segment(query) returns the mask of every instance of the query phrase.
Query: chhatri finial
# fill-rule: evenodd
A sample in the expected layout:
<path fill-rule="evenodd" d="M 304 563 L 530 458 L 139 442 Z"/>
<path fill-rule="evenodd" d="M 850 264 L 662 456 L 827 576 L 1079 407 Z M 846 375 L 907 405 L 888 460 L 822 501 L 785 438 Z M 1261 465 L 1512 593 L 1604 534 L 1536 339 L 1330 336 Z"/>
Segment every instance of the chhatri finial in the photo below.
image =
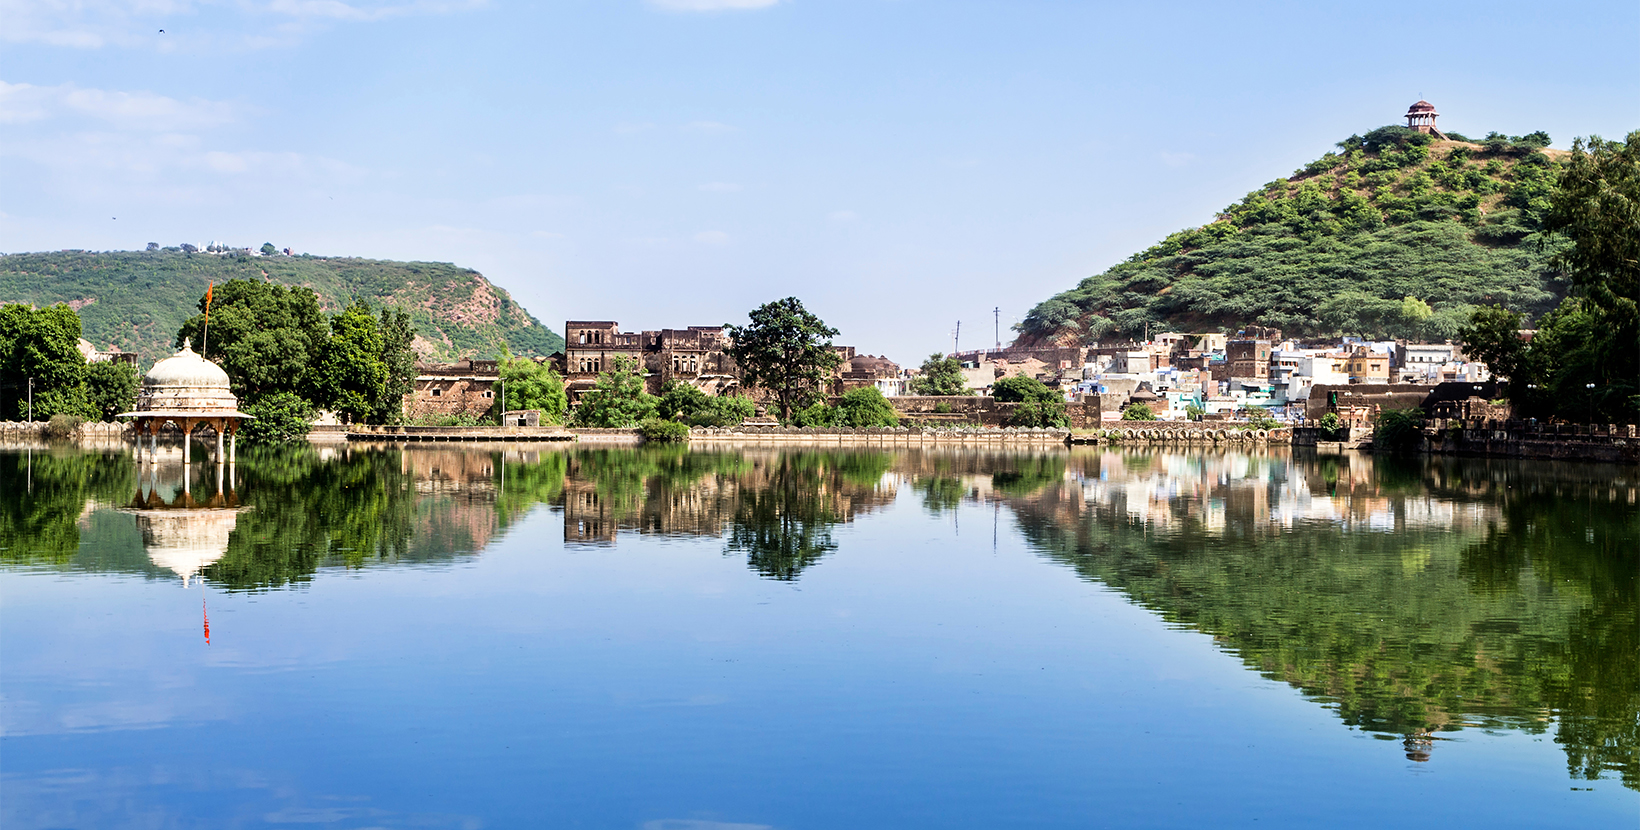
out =
<path fill-rule="evenodd" d="M 184 345 L 181 351 L 191 351 L 191 337 L 185 337 Z"/>

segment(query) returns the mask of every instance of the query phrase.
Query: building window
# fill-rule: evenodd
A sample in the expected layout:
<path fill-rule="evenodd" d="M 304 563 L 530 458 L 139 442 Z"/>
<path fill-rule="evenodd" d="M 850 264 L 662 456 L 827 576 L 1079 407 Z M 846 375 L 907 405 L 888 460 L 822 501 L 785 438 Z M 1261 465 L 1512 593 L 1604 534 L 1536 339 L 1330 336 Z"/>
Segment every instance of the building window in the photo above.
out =
<path fill-rule="evenodd" d="M 493 390 L 487 390 L 482 393 L 482 397 L 488 399 L 493 397 Z"/>
<path fill-rule="evenodd" d="M 431 395 L 435 397 L 440 397 L 442 394 L 442 389 L 434 386 L 431 390 Z"/>

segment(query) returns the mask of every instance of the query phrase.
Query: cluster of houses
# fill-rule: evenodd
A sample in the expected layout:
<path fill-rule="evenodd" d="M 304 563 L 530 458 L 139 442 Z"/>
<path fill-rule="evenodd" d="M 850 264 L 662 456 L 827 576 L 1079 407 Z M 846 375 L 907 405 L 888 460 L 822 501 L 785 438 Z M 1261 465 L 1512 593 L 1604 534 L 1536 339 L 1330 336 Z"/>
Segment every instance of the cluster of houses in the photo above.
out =
<path fill-rule="evenodd" d="M 1160 334 L 1148 341 L 1109 345 L 1013 347 L 957 353 L 970 394 L 986 397 L 999 379 L 1017 376 L 1033 377 L 1107 420 L 1118 420 L 1129 405 L 1142 402 L 1160 420 L 1243 418 L 1256 406 L 1279 420 L 1298 422 L 1331 410 L 1352 421 L 1362 421 L 1402 399 L 1420 400 L 1438 385 L 1473 384 L 1473 394 L 1492 393 L 1486 365 L 1467 359 L 1459 345 L 1366 340 L 1349 337 L 1323 343 L 1283 337 L 1278 330 L 1252 328 L 1236 333 Z M 687 382 L 712 395 L 750 394 L 757 399 L 761 390 L 744 390 L 722 326 L 623 332 L 616 321 L 567 320 L 565 351 L 545 358 L 564 378 L 572 405 L 621 359 L 643 369 L 649 393 L 658 394 L 668 382 Z M 421 362 L 407 407 L 407 417 L 487 413 L 497 393 L 498 366 L 495 360 L 471 359 L 450 363 Z M 885 357 L 858 353 L 853 346 L 838 346 L 840 362 L 826 391 L 832 395 L 872 386 L 891 399 L 906 397 L 918 369 L 904 369 Z"/>
<path fill-rule="evenodd" d="M 1069 402 L 1098 397 L 1103 420 L 1119 419 L 1125 407 L 1142 402 L 1161 420 L 1181 420 L 1197 411 L 1209 418 L 1238 418 L 1255 406 L 1284 421 L 1315 417 L 1316 409 L 1337 411 L 1339 391 L 1352 400 L 1376 394 L 1410 394 L 1442 384 L 1484 384 L 1492 379 L 1484 364 L 1467 359 L 1459 345 L 1416 343 L 1398 340 L 1372 341 L 1351 337 L 1321 342 L 1284 338 L 1279 330 L 1251 328 L 1233 335 L 1165 333 L 1145 342 L 1103 346 L 1012 348 L 959 353 L 970 389 L 983 394 L 999 378 L 1020 375 L 1033 377 L 1065 393 Z"/>

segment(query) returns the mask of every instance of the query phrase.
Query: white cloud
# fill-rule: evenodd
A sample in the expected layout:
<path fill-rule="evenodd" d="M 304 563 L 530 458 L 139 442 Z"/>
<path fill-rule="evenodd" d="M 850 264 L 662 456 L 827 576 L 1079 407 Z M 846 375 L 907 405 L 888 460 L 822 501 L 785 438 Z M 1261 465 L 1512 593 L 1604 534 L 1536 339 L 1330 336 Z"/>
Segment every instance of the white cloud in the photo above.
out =
<path fill-rule="evenodd" d="M 742 186 L 734 183 L 718 182 L 709 182 L 698 186 L 699 190 L 705 192 L 712 192 L 723 193 L 738 192 L 742 190 Z"/>
<path fill-rule="evenodd" d="M 730 240 L 730 235 L 724 232 L 714 230 L 697 233 L 694 237 L 696 241 L 706 245 L 719 246 L 727 245 Z"/>
<path fill-rule="evenodd" d="M 224 102 L 193 99 L 187 102 L 145 91 L 131 92 L 83 88 L 70 84 L 41 86 L 0 82 L 0 123 L 17 124 L 39 121 L 62 116 L 81 116 L 97 119 L 119 129 L 154 131 L 190 130 L 219 125 L 235 120 L 236 105 Z"/>
<path fill-rule="evenodd" d="M 777 5 L 780 0 L 648 0 L 650 5 L 670 11 L 697 12 L 709 12 L 762 9 Z"/>

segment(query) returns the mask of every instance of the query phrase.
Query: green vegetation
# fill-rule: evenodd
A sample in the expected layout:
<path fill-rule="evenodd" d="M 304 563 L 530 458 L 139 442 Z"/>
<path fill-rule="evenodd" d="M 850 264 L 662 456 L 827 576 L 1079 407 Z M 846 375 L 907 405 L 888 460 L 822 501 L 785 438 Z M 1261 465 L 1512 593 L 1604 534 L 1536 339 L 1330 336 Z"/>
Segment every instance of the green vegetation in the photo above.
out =
<path fill-rule="evenodd" d="M 1559 247 L 1552 262 L 1570 276 L 1574 294 L 1536 322 L 1536 332 L 1529 342 L 1518 336 L 1530 323 L 1519 311 L 1496 305 L 1477 309 L 1460 333 L 1467 352 L 1488 363 L 1494 373 L 1507 379 L 1509 394 L 1517 416 L 1627 424 L 1640 421 L 1640 134 L 1637 130 L 1620 143 L 1592 137 L 1587 144 L 1578 139 L 1543 216 L 1545 229 L 1572 244 Z"/>
<path fill-rule="evenodd" d="M 219 285 L 238 279 L 312 289 L 323 309 L 334 313 L 358 302 L 406 309 L 421 351 L 445 358 L 494 354 L 505 348 L 516 354 L 546 356 L 563 348 L 563 340 L 476 271 L 445 263 L 397 262 L 349 258 L 195 254 L 169 247 L 148 251 L 94 253 L 81 251 L 0 255 L 0 301 L 31 303 L 42 308 L 61 302 L 74 304 L 81 311 L 85 337 L 101 349 L 113 345 L 139 354 L 145 365 L 168 354 L 172 338 L 210 282 Z"/>
<path fill-rule="evenodd" d="M 671 379 L 663 388 L 657 407 L 659 417 L 670 420 L 676 420 L 692 426 L 720 427 L 737 426 L 755 414 L 755 406 L 750 399 L 737 396 L 711 396 L 692 384 Z"/>
<path fill-rule="evenodd" d="M 797 412 L 793 419 L 794 424 L 801 427 L 827 427 L 870 428 L 893 427 L 899 425 L 899 418 L 896 412 L 876 387 L 863 387 L 844 393 L 835 406 L 822 402 L 817 402 Z"/>
<path fill-rule="evenodd" d="M 1069 426 L 1069 419 L 1064 396 L 1035 379 L 1022 376 L 1013 376 L 998 380 L 992 387 L 992 396 L 997 402 L 1018 404 L 1011 413 L 1009 422 L 1011 426 L 1036 428 L 1043 427 L 1065 428 Z"/>
<path fill-rule="evenodd" d="M 909 392 L 914 395 L 940 396 L 969 395 L 960 361 L 936 353 L 927 358 L 923 363 L 919 374 L 911 379 Z"/>
<path fill-rule="evenodd" d="M 21 304 L 0 304 L 0 420 L 25 421 L 31 409 L 34 420 L 46 420 L 59 413 L 92 418 L 98 415 L 86 387 L 87 365 L 77 346 L 81 330 L 79 317 L 73 310 L 61 305 L 40 309 Z"/>
<path fill-rule="evenodd" d="M 654 417 L 643 419 L 638 425 L 638 431 L 645 441 L 660 443 L 687 441 L 689 436 L 689 425 L 675 421 Z"/>
<path fill-rule="evenodd" d="M 1121 414 L 1121 420 L 1128 421 L 1156 421 L 1157 417 L 1147 404 L 1141 403 L 1133 403 L 1124 408 Z"/>
<path fill-rule="evenodd" d="M 1486 143 L 1442 142 L 1403 127 L 1385 127 L 1348 140 L 1288 178 L 1271 182 L 1225 210 L 1211 224 L 1175 233 L 1156 245 L 1036 306 L 1019 326 L 1023 343 L 1084 343 L 1143 335 L 1144 329 L 1233 330 L 1249 325 L 1277 327 L 1290 336 L 1356 334 L 1372 337 L 1453 338 L 1475 305 L 1497 304 L 1535 316 L 1551 310 L 1568 288 L 1553 258 L 1563 245 L 1543 233 L 1561 167 L 1544 150 L 1548 136 L 1492 137 Z"/>
<path fill-rule="evenodd" d="M 175 336 L 178 346 L 189 340 L 223 368 L 243 406 L 254 407 L 267 396 L 285 393 L 298 395 L 313 409 L 334 409 L 346 422 L 393 423 L 401 421 L 403 398 L 412 389 L 414 360 L 409 316 L 400 309 L 381 309 L 378 315 L 363 303 L 353 303 L 327 320 L 313 291 L 247 280 L 232 280 L 214 292 L 207 340 L 204 296 L 197 302 L 201 313 L 187 320 Z M 280 407 L 291 409 L 287 400 Z"/>
<path fill-rule="evenodd" d="M 1276 429 L 1282 426 L 1281 422 L 1274 418 L 1267 409 L 1257 406 L 1249 406 L 1244 409 L 1245 423 L 1241 428 L 1255 430 L 1265 430 Z"/>
<path fill-rule="evenodd" d="M 496 417 L 503 411 L 541 410 L 543 424 L 563 424 L 567 416 L 568 402 L 563 380 L 549 364 L 526 358 L 509 358 L 501 360 L 499 371 L 505 398 L 497 402 Z"/>
<path fill-rule="evenodd" d="M 90 363 L 86 365 L 85 383 L 88 402 L 98 418 L 103 421 L 112 421 L 115 414 L 133 410 L 141 380 L 133 367 L 123 362 L 103 361 Z"/>
<path fill-rule="evenodd" d="M 1186 406 L 1185 410 L 1188 419 L 1192 421 L 1201 421 L 1207 413 L 1206 409 L 1202 406 L 1195 403 L 1191 403 Z"/>
<path fill-rule="evenodd" d="M 572 415 L 572 422 L 574 426 L 596 428 L 628 428 L 656 415 L 658 399 L 646 392 L 641 368 L 632 360 L 624 356 L 617 356 L 612 359 L 610 368 L 601 373 L 594 387 L 584 392 Z"/>
<path fill-rule="evenodd" d="M 241 408 L 254 419 L 242 424 L 238 432 L 250 442 L 274 444 L 305 440 L 315 413 L 311 404 L 295 392 L 284 391 L 266 394 Z"/>
<path fill-rule="evenodd" d="M 1258 520 L 1250 501 L 1211 525 L 1206 504 L 1224 493 L 1171 496 L 1170 515 L 1179 517 L 1164 530 L 1134 520 L 1120 502 L 1089 506 L 1078 491 L 1070 505 L 1054 490 L 1010 502 L 1028 539 L 1043 555 L 1161 615 L 1169 623 L 1199 630 L 1255 672 L 1293 686 L 1350 726 L 1386 739 L 1471 729 L 1547 733 L 1563 751 L 1572 778 L 1618 777 L 1630 790 L 1640 790 L 1640 618 L 1635 576 L 1640 570 L 1640 531 L 1634 509 L 1607 509 L 1608 474 L 1591 470 L 1587 480 L 1560 480 L 1548 466 L 1459 459 L 1422 462 L 1377 458 L 1367 476 L 1342 476 L 1324 466 L 1351 463 L 1325 458 L 1300 464 L 1309 486 L 1354 477 L 1353 497 L 1385 501 L 1388 515 L 1405 515 L 1428 493 L 1466 509 L 1485 509 L 1490 520 L 1474 526 L 1398 524 L 1393 534 L 1319 523 L 1281 529 Z"/>
<path fill-rule="evenodd" d="M 807 310 L 797 298 L 790 297 L 762 305 L 749 313 L 749 325 L 725 324 L 725 334 L 733 341 L 729 352 L 741 369 L 741 380 L 747 387 L 761 387 L 772 393 L 777 401 L 782 422 L 791 422 L 794 411 L 802 409 L 823 394 L 825 383 L 842 360 L 830 342 L 839 333 Z"/>
<path fill-rule="evenodd" d="M 1386 410 L 1378 414 L 1373 420 L 1373 444 L 1375 450 L 1387 452 L 1405 452 L 1416 449 L 1422 439 L 1423 419 L 1422 410 L 1410 409 Z"/>

